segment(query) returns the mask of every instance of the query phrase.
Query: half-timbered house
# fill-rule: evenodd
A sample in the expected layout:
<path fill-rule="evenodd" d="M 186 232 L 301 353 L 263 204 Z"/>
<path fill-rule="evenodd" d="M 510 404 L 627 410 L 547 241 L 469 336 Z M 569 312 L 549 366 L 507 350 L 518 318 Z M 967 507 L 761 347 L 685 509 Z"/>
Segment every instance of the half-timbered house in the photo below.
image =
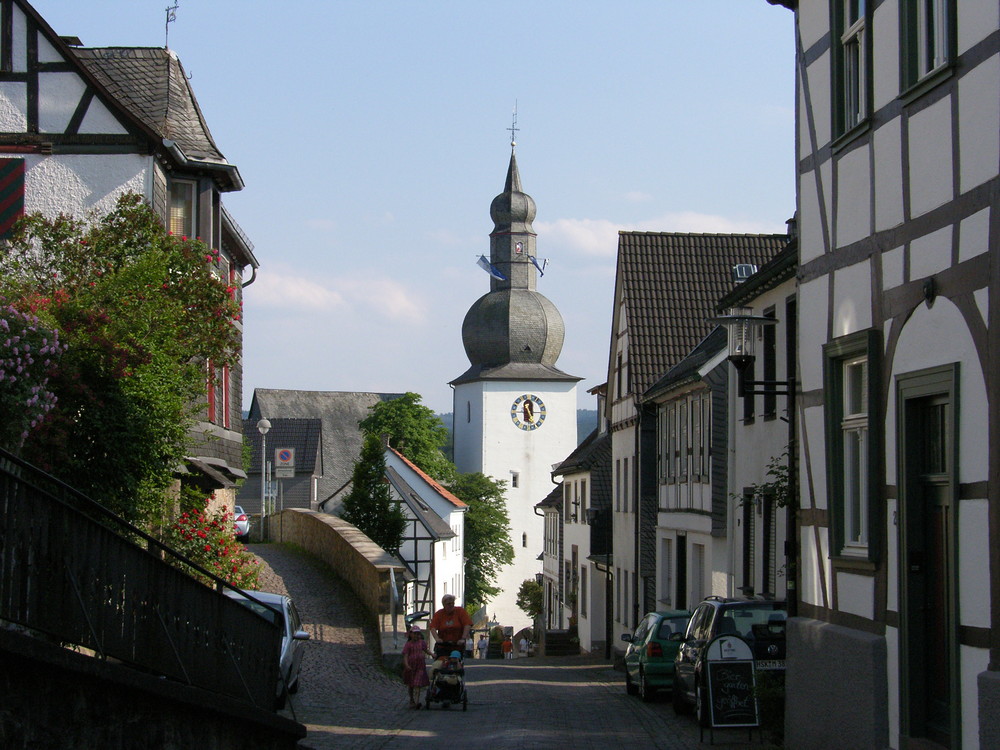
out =
<path fill-rule="evenodd" d="M 222 204 L 222 194 L 244 188 L 237 166 L 228 162 L 214 142 L 179 59 L 170 49 L 133 47 L 85 48 L 76 37 L 60 37 L 27 1 L 3 0 L 0 8 L 0 237 L 9 232 L 20 214 L 37 211 L 51 217 L 63 213 L 85 219 L 89 212 L 107 213 L 123 193 L 140 193 L 174 233 L 197 237 L 217 251 L 216 271 L 241 297 L 246 269 L 258 267 L 251 244 Z M 184 471 L 198 476 L 203 484 L 220 491 L 221 500 L 232 506 L 235 480 L 245 476 L 242 467 L 241 368 L 221 368 L 211 377 L 212 363 L 206 363 L 206 397 L 199 421 L 189 436 L 191 455 Z"/>
<path fill-rule="evenodd" d="M 789 747 L 1000 748 L 1000 515 L 1000 5 L 994 0 L 832 0 L 804 3 L 770 0 L 794 9 L 797 74 L 797 199 L 799 223 L 800 527 L 799 617 L 789 620 L 786 743 Z"/>
<path fill-rule="evenodd" d="M 443 594 L 453 594 L 459 607 L 463 604 L 465 588 L 464 567 L 465 514 L 469 508 L 465 503 L 420 469 L 401 453 L 390 447 L 385 450 L 386 478 L 392 489 L 393 498 L 400 503 L 408 522 L 398 555 L 414 578 L 407 583 L 406 607 L 408 612 L 426 611 L 434 612 Z"/>

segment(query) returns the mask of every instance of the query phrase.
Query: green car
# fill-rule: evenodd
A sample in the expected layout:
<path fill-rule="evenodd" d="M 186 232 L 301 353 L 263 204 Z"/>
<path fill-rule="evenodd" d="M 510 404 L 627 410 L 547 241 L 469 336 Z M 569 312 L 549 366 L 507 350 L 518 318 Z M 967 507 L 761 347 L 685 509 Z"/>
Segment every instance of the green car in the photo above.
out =
<path fill-rule="evenodd" d="M 673 687 L 675 658 L 690 618 L 690 613 L 681 609 L 647 613 L 642 619 L 632 635 L 622 634 L 621 639 L 628 643 L 624 659 L 626 692 L 630 695 L 640 695 L 644 701 L 651 701 L 658 689 Z"/>

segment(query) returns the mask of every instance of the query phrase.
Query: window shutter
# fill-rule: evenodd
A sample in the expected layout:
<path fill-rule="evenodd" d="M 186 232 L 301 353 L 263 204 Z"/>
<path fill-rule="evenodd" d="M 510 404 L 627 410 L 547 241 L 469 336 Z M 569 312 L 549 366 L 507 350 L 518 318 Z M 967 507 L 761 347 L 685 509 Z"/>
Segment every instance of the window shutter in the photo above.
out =
<path fill-rule="evenodd" d="M 24 213 L 25 159 L 0 159 L 0 239 L 9 239 L 15 223 Z"/>

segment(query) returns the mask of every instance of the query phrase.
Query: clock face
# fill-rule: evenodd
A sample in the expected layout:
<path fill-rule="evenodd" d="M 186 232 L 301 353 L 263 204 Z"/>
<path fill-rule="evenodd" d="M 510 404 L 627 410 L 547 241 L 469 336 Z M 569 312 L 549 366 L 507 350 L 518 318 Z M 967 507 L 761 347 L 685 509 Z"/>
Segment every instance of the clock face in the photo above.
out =
<path fill-rule="evenodd" d="M 517 428 L 528 431 L 538 429 L 546 418 L 546 407 L 540 398 L 531 394 L 524 394 L 515 399 L 510 410 L 511 419 Z"/>

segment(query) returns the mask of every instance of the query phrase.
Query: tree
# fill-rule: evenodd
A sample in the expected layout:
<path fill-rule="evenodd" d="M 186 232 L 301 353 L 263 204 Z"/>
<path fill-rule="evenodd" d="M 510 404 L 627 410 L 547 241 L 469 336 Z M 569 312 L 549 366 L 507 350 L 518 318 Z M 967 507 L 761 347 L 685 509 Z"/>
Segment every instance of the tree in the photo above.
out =
<path fill-rule="evenodd" d="M 218 367 L 239 362 L 240 332 L 233 322 L 241 317 L 233 288 L 215 274 L 220 255 L 196 239 L 172 236 L 138 194 L 122 196 L 111 213 L 85 221 L 63 215 L 50 220 L 37 213 L 22 218 L 12 240 L 0 246 L 0 292 L 10 305 L 56 331 L 65 351 L 45 386 L 55 396 L 55 404 L 27 435 L 22 448 L 23 457 L 69 482 L 130 521 L 142 523 L 161 516 L 175 468 L 183 462 L 188 431 L 205 402 L 206 362 Z"/>
<path fill-rule="evenodd" d="M 406 518 L 398 503 L 392 500 L 390 487 L 385 478 L 386 467 L 382 445 L 376 437 L 369 435 L 364 440 L 360 456 L 354 467 L 351 491 L 344 500 L 341 517 L 355 526 L 386 551 L 394 553 L 398 551 L 406 525 Z"/>
<path fill-rule="evenodd" d="M 465 534 L 465 602 L 467 608 L 477 609 L 496 596 L 501 591 L 495 584 L 501 568 L 512 563 L 514 559 L 514 550 L 510 540 L 510 524 L 504 496 L 505 482 L 495 480 L 480 473 L 460 474 L 448 488 L 469 506 L 464 522 Z"/>
<path fill-rule="evenodd" d="M 456 474 L 455 467 L 445 456 L 441 449 L 448 439 L 448 430 L 430 408 L 421 404 L 421 396 L 415 393 L 408 392 L 399 398 L 377 403 L 370 407 L 370 414 L 358 424 L 364 433 L 380 439 L 386 434 L 389 439 L 389 445 L 403 454 L 423 471 L 436 480 L 444 482 L 450 481 Z"/>
<path fill-rule="evenodd" d="M 516 605 L 530 617 L 533 622 L 539 618 L 543 611 L 543 586 L 533 579 L 526 579 L 522 583 L 519 589 L 516 600 Z"/>

